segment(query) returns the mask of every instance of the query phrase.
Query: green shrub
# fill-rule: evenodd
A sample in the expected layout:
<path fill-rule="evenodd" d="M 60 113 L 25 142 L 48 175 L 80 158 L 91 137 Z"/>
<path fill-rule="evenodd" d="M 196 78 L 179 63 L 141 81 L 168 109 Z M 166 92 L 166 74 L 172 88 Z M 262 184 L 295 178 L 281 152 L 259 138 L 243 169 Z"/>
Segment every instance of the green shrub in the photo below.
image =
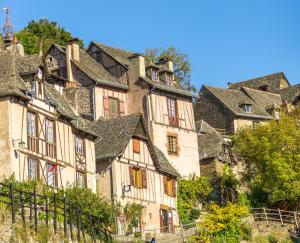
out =
<path fill-rule="evenodd" d="M 272 235 L 269 235 L 268 238 L 269 242 L 272 243 L 276 243 L 279 241 L 276 239 L 277 238 Z"/>

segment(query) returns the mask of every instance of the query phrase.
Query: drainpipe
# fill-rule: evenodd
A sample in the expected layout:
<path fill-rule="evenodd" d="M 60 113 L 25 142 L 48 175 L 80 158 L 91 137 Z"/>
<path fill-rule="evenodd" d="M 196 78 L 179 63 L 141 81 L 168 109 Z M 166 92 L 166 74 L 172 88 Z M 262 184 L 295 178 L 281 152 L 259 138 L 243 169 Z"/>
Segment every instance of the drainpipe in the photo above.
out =
<path fill-rule="evenodd" d="M 153 140 L 153 129 L 151 125 L 150 117 L 150 112 L 151 110 L 151 115 L 152 119 L 154 118 L 154 114 L 153 111 L 151 94 L 155 89 L 155 88 L 153 85 L 147 92 L 147 108 L 148 112 L 146 113 L 149 113 L 148 116 L 148 128 L 150 132 L 152 140 Z"/>

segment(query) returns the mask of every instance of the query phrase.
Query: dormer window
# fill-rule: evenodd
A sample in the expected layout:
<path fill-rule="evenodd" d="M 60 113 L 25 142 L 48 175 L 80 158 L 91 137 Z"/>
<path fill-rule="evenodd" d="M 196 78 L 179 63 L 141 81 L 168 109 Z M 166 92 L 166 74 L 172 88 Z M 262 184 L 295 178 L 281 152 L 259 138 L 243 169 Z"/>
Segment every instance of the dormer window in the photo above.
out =
<path fill-rule="evenodd" d="M 151 79 L 154 81 L 158 81 L 158 70 L 154 69 L 151 69 Z"/>
<path fill-rule="evenodd" d="M 172 75 L 170 73 L 166 73 L 165 76 L 166 84 L 169 85 L 173 85 L 172 79 Z"/>
<path fill-rule="evenodd" d="M 241 107 L 246 113 L 251 113 L 252 111 L 252 105 L 250 104 L 242 104 Z"/>

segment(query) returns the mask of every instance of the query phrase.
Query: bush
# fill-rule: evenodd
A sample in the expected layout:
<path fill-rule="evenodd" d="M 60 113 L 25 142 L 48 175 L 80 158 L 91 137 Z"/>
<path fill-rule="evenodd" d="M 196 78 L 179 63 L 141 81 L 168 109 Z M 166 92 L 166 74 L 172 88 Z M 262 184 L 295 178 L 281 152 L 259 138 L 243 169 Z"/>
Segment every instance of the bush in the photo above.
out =
<path fill-rule="evenodd" d="M 230 203 L 225 206 L 221 207 L 215 204 L 208 205 L 207 209 L 208 213 L 204 216 L 204 220 L 200 224 L 198 228 L 200 229 L 197 233 L 197 239 L 202 242 L 213 240 L 213 242 L 227 242 L 238 243 L 242 239 L 251 237 L 251 229 L 243 223 L 242 218 L 249 216 L 249 211 L 248 206 Z"/>

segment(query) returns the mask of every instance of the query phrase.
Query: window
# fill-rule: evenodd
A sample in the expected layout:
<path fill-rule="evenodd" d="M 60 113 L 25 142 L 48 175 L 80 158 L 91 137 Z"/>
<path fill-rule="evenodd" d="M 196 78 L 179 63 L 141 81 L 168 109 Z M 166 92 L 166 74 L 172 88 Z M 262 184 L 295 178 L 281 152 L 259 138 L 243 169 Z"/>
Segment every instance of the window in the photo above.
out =
<path fill-rule="evenodd" d="M 178 126 L 178 122 L 177 109 L 177 100 L 172 98 L 169 98 L 168 96 L 167 101 L 167 108 L 168 112 L 169 124 L 173 126 Z"/>
<path fill-rule="evenodd" d="M 85 187 L 85 173 L 84 173 L 80 171 L 76 171 L 76 180 L 77 186 L 81 187 Z"/>
<path fill-rule="evenodd" d="M 57 185 L 57 176 L 58 164 L 55 164 L 47 163 L 47 185 L 52 187 L 56 187 Z"/>
<path fill-rule="evenodd" d="M 84 153 L 84 142 L 83 138 L 79 137 L 80 136 L 75 135 L 75 151 L 78 155 L 79 154 L 83 155 Z"/>
<path fill-rule="evenodd" d="M 168 73 L 166 73 L 165 76 L 166 84 L 171 85 L 173 85 L 172 80 L 172 75 Z"/>
<path fill-rule="evenodd" d="M 248 104 L 244 104 L 243 103 L 242 108 L 246 113 L 251 113 L 252 111 L 252 105 Z"/>
<path fill-rule="evenodd" d="M 27 132 L 28 136 L 35 137 L 36 137 L 36 114 L 31 112 L 28 112 L 27 117 Z"/>
<path fill-rule="evenodd" d="M 37 117 L 35 113 L 29 112 L 27 114 L 27 148 L 32 151 L 34 152 L 38 152 L 38 144 L 39 142 L 37 136 Z"/>
<path fill-rule="evenodd" d="M 38 161 L 36 159 L 29 157 L 28 160 L 28 179 L 33 180 L 39 179 L 38 178 Z"/>
<path fill-rule="evenodd" d="M 163 177 L 164 183 L 164 190 L 165 194 L 167 194 L 169 196 L 175 197 L 176 195 L 176 180 L 168 177 L 166 176 Z"/>
<path fill-rule="evenodd" d="M 119 115 L 119 100 L 115 98 L 109 97 L 109 110 L 110 118 L 114 117 L 118 117 Z"/>
<path fill-rule="evenodd" d="M 136 188 L 147 188 L 147 175 L 146 170 L 140 168 L 130 167 L 129 167 L 130 185 L 134 186 Z"/>
<path fill-rule="evenodd" d="M 154 81 L 158 81 L 158 71 L 155 69 L 151 69 L 151 79 Z"/>
<path fill-rule="evenodd" d="M 175 135 L 169 135 L 167 136 L 168 142 L 168 154 L 173 155 L 178 155 L 178 145 L 177 136 Z"/>
<path fill-rule="evenodd" d="M 45 139 L 47 143 L 53 144 L 54 142 L 54 125 L 53 121 L 46 119 L 45 122 Z"/>
<path fill-rule="evenodd" d="M 133 141 L 133 151 L 134 153 L 138 153 L 139 155 L 140 151 L 140 140 L 136 138 L 134 138 Z"/>

